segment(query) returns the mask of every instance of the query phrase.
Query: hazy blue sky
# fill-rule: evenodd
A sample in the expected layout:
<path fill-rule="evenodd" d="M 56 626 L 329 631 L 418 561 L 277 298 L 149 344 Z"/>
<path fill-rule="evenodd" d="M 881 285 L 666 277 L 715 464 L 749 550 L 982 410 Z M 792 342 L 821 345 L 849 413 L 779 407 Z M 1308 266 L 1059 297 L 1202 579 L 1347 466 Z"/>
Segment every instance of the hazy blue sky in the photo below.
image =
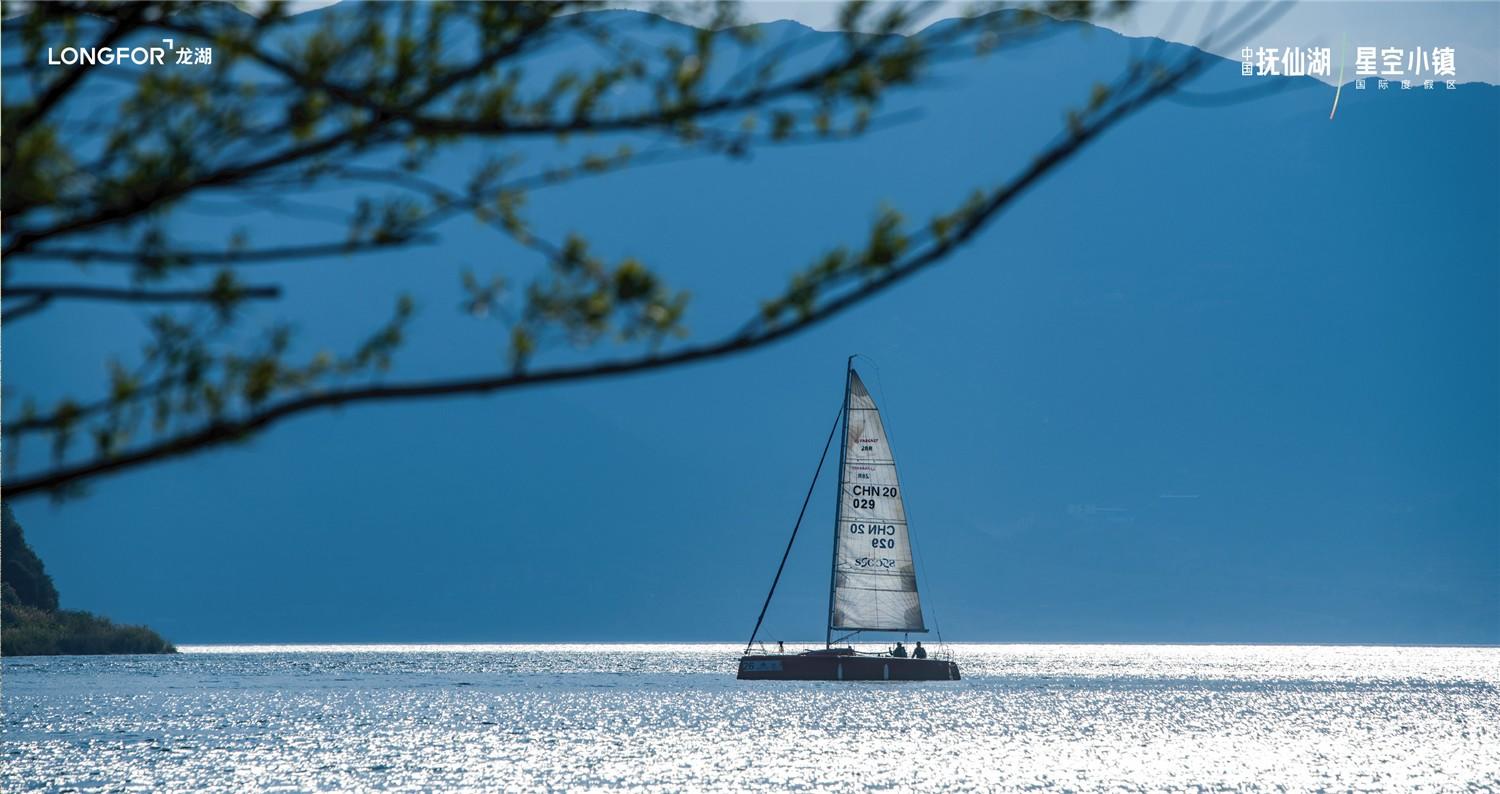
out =
<path fill-rule="evenodd" d="M 741 639 L 749 631 L 839 400 L 845 356 L 863 352 L 879 363 L 863 373 L 885 414 L 904 480 L 929 612 L 949 640 L 1500 642 L 1500 228 L 1500 88 L 1344 93 L 1337 120 L 1327 119 L 1333 89 L 1307 81 L 1250 103 L 1205 108 L 1165 102 L 1086 151 L 947 264 L 805 335 L 751 355 L 662 373 L 478 399 L 354 409 L 296 419 L 245 445 L 103 481 L 76 502 L 22 501 L 14 509 L 70 605 L 156 625 L 177 642 L 231 641 Z M 949 67 L 928 87 L 893 106 L 922 108 L 920 118 L 852 144 L 763 150 L 745 162 L 696 161 L 635 170 L 531 197 L 539 229 L 587 231 L 608 256 L 639 255 L 695 294 L 689 326 L 704 337 L 734 327 L 831 245 L 860 239 L 883 201 L 921 220 L 1023 167 L 1094 84 L 1125 64 L 1132 42 L 1096 29 L 1075 31 L 976 63 Z M 287 299 L 254 318 L 294 317 L 305 337 L 347 346 L 386 315 L 397 288 L 414 287 L 423 313 L 396 375 L 488 371 L 504 365 L 501 327 L 457 314 L 459 269 L 512 273 L 531 258 L 462 220 L 439 250 L 264 268 L 258 278 L 286 283 Z M 5 330 L 6 400 L 95 388 L 106 356 L 131 352 L 140 341 L 136 308 L 43 316 Z M 770 638 L 822 637 L 834 496 L 823 484 L 767 625 Z M 267 215 L 250 219 L 257 234 L 289 244 L 323 231 L 313 223 Z M 176 221 L 187 236 L 212 245 L 235 223 L 200 207 Z M 1224 63 L 1200 90 L 1242 88 L 1237 63 Z M 477 150 L 442 163 L 441 174 L 459 181 Z"/>

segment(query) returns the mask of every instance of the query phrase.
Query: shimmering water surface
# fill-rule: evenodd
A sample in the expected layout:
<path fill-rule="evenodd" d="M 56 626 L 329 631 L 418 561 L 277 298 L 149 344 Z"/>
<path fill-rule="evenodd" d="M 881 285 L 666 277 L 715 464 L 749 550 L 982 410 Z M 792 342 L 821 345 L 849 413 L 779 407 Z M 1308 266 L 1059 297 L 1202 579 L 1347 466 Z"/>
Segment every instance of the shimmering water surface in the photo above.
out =
<path fill-rule="evenodd" d="M 191 647 L 174 657 L 76 657 L 5 659 L 3 667 L 4 759 L 0 790 L 588 789 L 1091 789 L 1474 789 L 1500 787 L 1500 648 L 958 645 L 951 648 L 966 679 L 929 683 L 739 682 L 733 679 L 737 648 L 712 645 L 532 646 Z"/>

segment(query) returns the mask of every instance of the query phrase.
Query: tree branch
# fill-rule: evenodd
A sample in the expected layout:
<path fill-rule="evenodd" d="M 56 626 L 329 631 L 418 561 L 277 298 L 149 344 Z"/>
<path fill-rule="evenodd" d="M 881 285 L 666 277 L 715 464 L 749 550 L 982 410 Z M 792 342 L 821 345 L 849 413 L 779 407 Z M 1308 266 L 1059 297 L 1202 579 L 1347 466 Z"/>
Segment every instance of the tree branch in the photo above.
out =
<path fill-rule="evenodd" d="M 3 149 L 3 165 L 0 169 L 0 178 L 8 176 L 13 162 L 18 138 L 68 95 L 90 70 L 87 66 L 80 64 L 70 69 L 61 77 L 51 82 L 39 97 L 13 120 L 7 120 L 7 127 L 14 132 L 4 136 L 0 145 Z M 142 3 L 127 6 L 111 28 L 94 45 L 95 49 L 111 47 L 121 38 L 139 26 L 148 6 Z"/>
<path fill-rule="evenodd" d="M 88 231 L 133 218 L 162 204 L 197 190 L 233 185 L 255 175 L 286 165 L 329 154 L 351 143 L 368 147 L 383 140 L 395 140 L 388 130 L 392 124 L 444 95 L 461 82 L 481 74 L 502 60 L 519 53 L 532 44 L 551 17 L 543 16 L 540 23 L 533 19 L 527 35 L 519 35 L 491 51 L 483 54 L 467 67 L 459 69 L 435 82 L 399 112 L 377 112 L 368 120 L 299 146 L 294 145 L 255 161 L 226 167 L 197 178 L 161 185 L 153 193 L 134 196 L 132 201 L 100 209 L 89 215 L 63 219 L 48 227 L 30 230 L 17 230 L 0 255 L 8 257 L 27 252 L 34 245 L 57 236 Z M 387 139 L 375 137 L 382 132 L 387 132 Z M 318 86 L 328 91 L 330 86 Z"/>
<path fill-rule="evenodd" d="M 521 34 L 438 79 L 412 100 L 395 107 L 361 96 L 346 87 L 307 75 L 277 58 L 246 45 L 247 54 L 296 83 L 341 97 L 355 96 L 371 117 L 303 145 L 292 145 L 258 160 L 224 167 L 206 174 L 157 184 L 150 193 L 133 195 L 129 201 L 99 208 L 88 214 L 62 218 L 43 228 L 8 230 L 10 238 L 0 255 L 13 256 L 27 253 L 37 244 L 59 236 L 90 231 L 129 220 L 194 191 L 234 185 L 265 172 L 335 152 L 351 144 L 367 149 L 396 140 L 393 125 L 422 136 L 473 135 L 477 137 L 559 135 L 629 131 L 656 128 L 670 129 L 686 121 L 759 106 L 778 99 L 828 90 L 830 82 L 876 61 L 882 44 L 907 40 L 897 35 L 857 36 L 860 43 L 835 62 L 792 79 L 702 101 L 689 101 L 606 119 L 585 115 L 562 121 L 524 122 L 424 115 L 423 109 L 466 80 L 472 79 L 544 38 L 541 34 L 557 18 L 543 13 L 530 21 Z M 153 20 L 158 29 L 208 36 L 208 31 L 189 24 Z"/>
<path fill-rule="evenodd" d="M 652 353 L 630 359 L 488 376 L 365 386 L 305 395 L 273 403 L 234 419 L 217 419 L 196 431 L 152 443 L 121 454 L 63 466 L 9 482 L 5 486 L 7 497 L 14 498 L 49 490 L 143 464 L 176 458 L 226 441 L 242 439 L 281 420 L 309 412 L 360 403 L 486 394 L 537 385 L 596 379 L 662 369 L 748 352 L 810 329 L 945 259 L 968 242 L 1006 207 L 1093 140 L 1200 70 L 1205 61 L 1198 52 L 1171 71 L 1149 80 L 1137 74 L 1124 81 L 1127 86 L 1146 80 L 1146 86 L 1133 94 L 1122 92 L 1119 100 L 1100 110 L 1052 145 L 1017 176 L 1000 186 L 948 236 L 935 239 L 928 248 L 889 268 L 876 277 L 785 324 L 769 324 L 763 320 L 753 321 L 741 331 L 715 342 L 683 348 L 663 356 Z"/>
<path fill-rule="evenodd" d="M 716 340 L 681 347 L 664 354 L 654 350 L 620 359 L 526 371 L 520 364 L 508 372 L 398 383 L 335 386 L 294 373 L 294 390 L 277 391 L 268 386 L 279 376 L 272 356 L 233 360 L 241 379 L 205 387 L 210 406 L 206 414 L 190 414 L 194 423 L 126 450 L 103 443 L 91 457 L 68 462 L 63 441 L 50 468 L 5 483 L 7 498 L 61 489 L 121 470 L 180 457 L 229 441 L 246 438 L 292 416 L 353 404 L 485 394 L 536 385 L 587 380 L 662 369 L 749 352 L 804 332 L 944 260 L 971 241 L 1007 207 L 1104 132 L 1176 88 L 1209 60 L 1197 51 L 1172 68 L 1137 63 L 1110 89 L 1099 88 L 1087 108 L 1069 115 L 1069 127 L 1026 168 L 923 233 L 900 237 L 900 244 L 875 257 L 876 243 L 852 265 L 809 271 L 817 277 L 805 301 L 779 301 L 738 330 Z M 262 175 L 276 176 L 279 168 L 345 150 L 388 145 L 411 133 L 427 136 L 471 135 L 477 137 L 655 129 L 685 141 L 692 139 L 681 124 L 743 107 L 757 107 L 784 94 L 836 100 L 851 98 L 823 81 L 883 56 L 865 49 L 886 38 L 850 36 L 852 51 L 828 68 L 781 83 L 768 78 L 745 92 L 724 92 L 703 102 L 688 93 L 654 107 L 604 118 L 536 113 L 518 124 L 492 118 L 457 118 L 426 114 L 424 101 L 401 102 L 399 108 L 358 109 L 344 127 L 255 160 L 164 181 L 113 206 L 94 206 L 89 216 L 62 217 L 53 228 L 21 232 L 12 238 L 7 252 L 22 250 L 46 237 L 95 228 L 131 218 L 200 188 L 233 186 Z M 12 312 L 31 313 L 56 296 L 30 284 L 5 296 L 32 299 Z M 399 323 L 372 337 L 371 348 L 383 356 L 400 338 Z M 93 429 L 102 437 L 120 430 L 108 425 Z M 279 334 L 276 351 L 284 350 L 285 334 Z M 259 381 L 263 391 L 240 390 Z M 428 91 L 446 92 L 443 86 L 428 84 Z M 799 312 L 783 320 L 789 306 Z"/>
<path fill-rule="evenodd" d="M 194 250 L 132 251 L 89 248 L 52 248 L 31 250 L 24 254 L 24 258 L 42 261 L 69 261 L 81 264 L 95 262 L 114 264 L 147 265 L 165 263 L 176 266 L 260 264 L 357 254 L 392 247 L 435 242 L 435 238 L 429 235 L 348 242 L 336 242 L 231 251 Z"/>
<path fill-rule="evenodd" d="M 6 324 L 24 318 L 45 308 L 51 299 L 46 296 L 37 296 L 23 304 L 10 309 L 0 309 L 0 325 Z"/>
<path fill-rule="evenodd" d="M 120 288 L 70 284 L 42 285 L 20 285 L 5 287 L 3 297 L 7 299 L 26 297 L 49 301 L 57 299 L 74 299 L 112 301 L 137 303 L 222 302 L 226 300 L 251 299 L 274 299 L 281 296 L 281 288 L 276 285 L 235 287 L 230 290 L 216 289 L 196 289 L 156 290 L 133 288 Z"/>

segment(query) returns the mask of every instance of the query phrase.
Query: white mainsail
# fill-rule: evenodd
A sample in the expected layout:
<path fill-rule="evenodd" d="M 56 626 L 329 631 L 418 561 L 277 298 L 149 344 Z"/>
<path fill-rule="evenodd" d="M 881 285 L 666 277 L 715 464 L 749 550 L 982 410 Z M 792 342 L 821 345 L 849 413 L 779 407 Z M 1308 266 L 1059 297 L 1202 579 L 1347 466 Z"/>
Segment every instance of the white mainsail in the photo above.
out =
<path fill-rule="evenodd" d="M 836 542 L 835 549 L 831 628 L 838 630 L 925 631 L 918 593 L 904 506 L 893 455 L 876 405 L 858 375 L 850 369 Z"/>

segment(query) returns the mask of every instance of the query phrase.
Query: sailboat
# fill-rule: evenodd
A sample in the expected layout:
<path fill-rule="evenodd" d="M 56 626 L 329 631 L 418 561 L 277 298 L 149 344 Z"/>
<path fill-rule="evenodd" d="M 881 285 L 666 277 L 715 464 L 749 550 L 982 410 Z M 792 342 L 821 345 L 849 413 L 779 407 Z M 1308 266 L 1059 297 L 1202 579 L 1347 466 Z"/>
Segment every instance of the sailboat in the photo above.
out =
<path fill-rule="evenodd" d="M 897 650 L 874 653 L 857 651 L 850 645 L 837 645 L 864 631 L 920 633 L 927 632 L 919 597 L 905 509 L 894 458 L 877 405 L 854 368 L 852 355 L 847 362 L 844 398 L 785 551 L 738 668 L 738 679 L 767 680 L 960 680 L 958 665 L 950 659 L 907 655 L 898 643 Z M 839 479 L 825 646 L 795 653 L 756 651 L 756 640 L 835 435 L 841 425 L 843 429 L 840 451 Z"/>

